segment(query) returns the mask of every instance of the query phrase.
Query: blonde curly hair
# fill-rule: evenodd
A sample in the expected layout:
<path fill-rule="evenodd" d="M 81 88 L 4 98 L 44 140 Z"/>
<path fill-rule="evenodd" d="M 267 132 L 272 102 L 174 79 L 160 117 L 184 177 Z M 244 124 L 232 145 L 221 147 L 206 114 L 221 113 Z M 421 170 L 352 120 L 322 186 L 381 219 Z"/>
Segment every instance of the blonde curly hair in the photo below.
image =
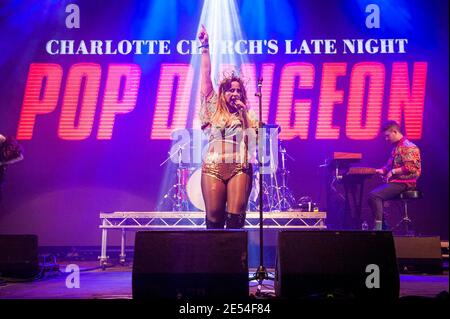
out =
<path fill-rule="evenodd" d="M 217 125 L 229 124 L 231 118 L 231 114 L 228 108 L 227 103 L 225 98 L 225 94 L 231 87 L 232 82 L 238 82 L 240 86 L 241 90 L 241 101 L 247 106 L 247 94 L 243 78 L 234 72 L 228 73 L 230 74 L 225 73 L 219 85 L 218 92 L 217 106 L 216 110 L 211 118 L 211 122 Z"/>

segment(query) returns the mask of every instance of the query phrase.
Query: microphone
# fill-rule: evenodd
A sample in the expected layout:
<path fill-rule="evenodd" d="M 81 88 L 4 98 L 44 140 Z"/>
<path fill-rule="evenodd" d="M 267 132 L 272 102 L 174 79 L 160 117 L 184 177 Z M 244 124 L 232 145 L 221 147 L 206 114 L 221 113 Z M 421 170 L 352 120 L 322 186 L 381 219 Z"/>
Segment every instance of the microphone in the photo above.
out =
<path fill-rule="evenodd" d="M 230 103 L 231 105 L 239 111 L 242 111 L 244 108 L 240 105 L 237 104 L 238 101 L 240 101 L 240 99 L 236 97 L 232 97 Z"/>

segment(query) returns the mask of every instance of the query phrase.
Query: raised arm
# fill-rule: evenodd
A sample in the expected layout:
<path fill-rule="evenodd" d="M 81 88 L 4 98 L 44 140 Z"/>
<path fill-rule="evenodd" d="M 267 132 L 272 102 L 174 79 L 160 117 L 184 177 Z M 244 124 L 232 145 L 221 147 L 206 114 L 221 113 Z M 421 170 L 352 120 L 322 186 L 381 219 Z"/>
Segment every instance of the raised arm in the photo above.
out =
<path fill-rule="evenodd" d="M 1 162 L 0 161 L 0 166 L 3 165 L 7 165 L 12 164 L 19 161 L 23 160 L 24 158 L 22 154 L 21 153 L 18 157 L 7 161 Z"/>
<path fill-rule="evenodd" d="M 206 28 L 202 24 L 200 33 L 198 37 L 201 43 L 202 43 L 201 48 L 202 52 L 201 57 L 201 95 L 205 97 L 210 97 L 213 91 L 213 87 L 211 79 L 211 63 L 209 51 L 209 40 Z"/>

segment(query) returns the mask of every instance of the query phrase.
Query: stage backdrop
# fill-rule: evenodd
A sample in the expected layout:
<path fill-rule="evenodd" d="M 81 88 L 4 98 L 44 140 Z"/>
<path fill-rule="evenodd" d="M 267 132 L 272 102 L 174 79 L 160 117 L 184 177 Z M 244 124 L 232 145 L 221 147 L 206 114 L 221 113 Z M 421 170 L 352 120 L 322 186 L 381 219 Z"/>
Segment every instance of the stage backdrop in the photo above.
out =
<path fill-rule="evenodd" d="M 372 0 L 322 1 L 183 1 L 167 0 L 145 1 L 2 1 L 0 5 L 0 76 L 0 133 L 16 137 L 24 149 L 24 160 L 7 168 L 0 206 L 0 233 L 33 233 L 39 235 L 41 245 L 100 245 L 99 213 L 114 211 L 154 211 L 163 196 L 175 182 L 173 161 L 160 165 L 167 158 L 173 144 L 170 132 L 184 128 L 198 128 L 199 86 L 199 53 L 197 35 L 200 24 L 204 23 L 210 35 L 213 65 L 213 79 L 215 86 L 224 70 L 235 69 L 245 78 L 251 107 L 257 110 L 257 80 L 262 77 L 263 111 L 264 122 L 281 126 L 281 138 L 288 154 L 287 167 L 290 172 L 288 185 L 297 199 L 309 195 L 322 209 L 327 211 L 322 163 L 335 151 L 363 153 L 362 166 L 379 167 L 385 164 L 391 148 L 382 138 L 381 125 L 387 118 L 399 121 L 408 137 L 422 149 L 423 174 L 418 184 L 426 196 L 412 208 L 412 217 L 421 234 L 437 234 L 448 239 L 448 101 L 448 2 L 435 0 L 391 1 Z M 378 186 L 382 181 L 370 180 L 368 188 Z M 330 216 L 331 226 L 340 224 L 335 216 Z M 368 209 L 365 203 L 362 213 L 368 217 Z"/>

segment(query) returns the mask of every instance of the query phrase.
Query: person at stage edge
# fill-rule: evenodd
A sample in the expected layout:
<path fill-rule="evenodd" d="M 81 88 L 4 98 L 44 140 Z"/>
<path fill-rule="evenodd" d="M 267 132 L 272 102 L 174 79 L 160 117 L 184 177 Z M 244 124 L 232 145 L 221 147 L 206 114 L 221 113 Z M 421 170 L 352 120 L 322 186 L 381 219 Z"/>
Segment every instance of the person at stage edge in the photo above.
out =
<path fill-rule="evenodd" d="M 6 137 L 0 134 L 0 202 L 2 199 L 2 187 L 4 180 L 7 166 L 14 163 L 23 160 L 23 150 L 17 142 L 13 137 Z"/>
<path fill-rule="evenodd" d="M 247 97 L 243 79 L 235 72 L 225 73 L 219 83 L 217 92 L 215 92 L 211 79 L 211 62 L 209 50 L 208 34 L 203 24 L 198 37 L 201 43 L 201 105 L 199 115 L 202 130 L 208 138 L 207 150 L 202 159 L 201 189 L 205 204 L 206 216 L 206 229 L 223 229 L 225 225 L 227 229 L 239 229 L 245 225 L 246 209 L 252 185 L 253 170 L 252 166 L 253 156 L 254 143 L 248 143 L 256 140 L 256 130 L 258 123 L 254 112 L 250 111 L 247 105 Z"/>
<path fill-rule="evenodd" d="M 399 124 L 394 121 L 387 121 L 382 128 L 386 140 L 394 145 L 389 160 L 385 166 L 375 171 L 384 177 L 385 184 L 375 189 L 369 193 L 368 200 L 371 210 L 375 218 L 374 230 L 383 230 L 383 205 L 384 201 L 396 198 L 404 191 L 416 188 L 417 181 L 421 174 L 421 160 L 419 148 L 402 134 Z"/>

